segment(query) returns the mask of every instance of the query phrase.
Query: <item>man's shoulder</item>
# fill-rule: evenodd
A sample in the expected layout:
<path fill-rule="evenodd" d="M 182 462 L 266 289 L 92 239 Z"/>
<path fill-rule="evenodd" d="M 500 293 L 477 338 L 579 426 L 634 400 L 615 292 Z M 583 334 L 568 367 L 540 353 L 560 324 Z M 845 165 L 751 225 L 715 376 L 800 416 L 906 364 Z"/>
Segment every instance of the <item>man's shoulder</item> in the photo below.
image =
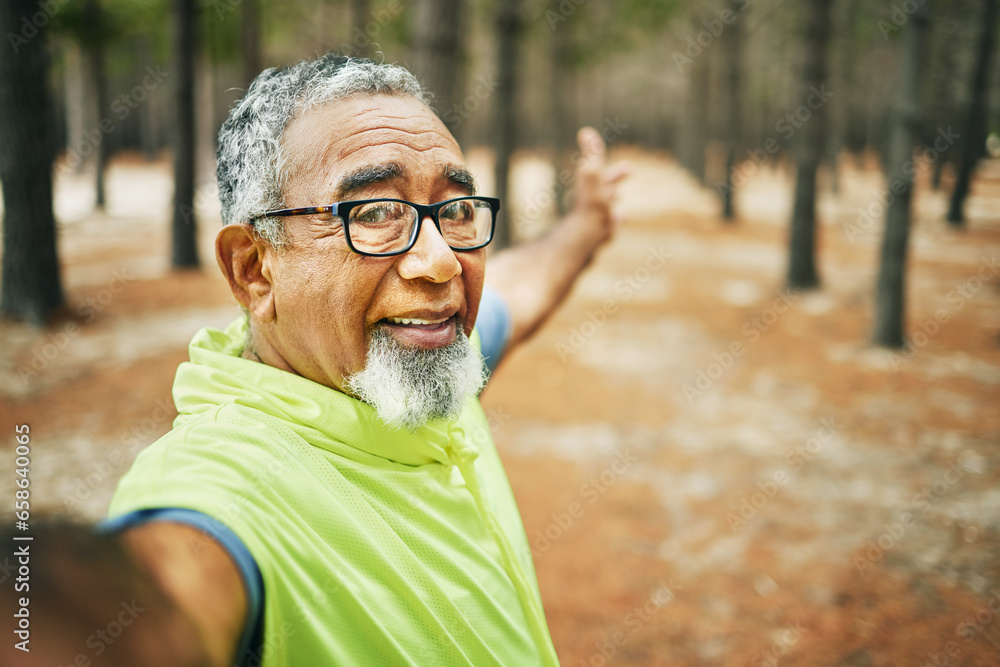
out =
<path fill-rule="evenodd" d="M 253 480 L 264 470 L 273 469 L 276 460 L 286 461 L 292 458 L 288 445 L 290 429 L 282 429 L 276 421 L 261 412 L 245 406 L 226 404 L 181 420 L 177 426 L 140 452 L 132 466 L 120 481 L 112 503 L 112 514 L 137 508 L 163 506 L 184 496 L 206 498 L 211 495 L 216 499 L 242 489 L 248 480 Z M 122 509 L 118 506 L 127 498 L 131 507 Z"/>

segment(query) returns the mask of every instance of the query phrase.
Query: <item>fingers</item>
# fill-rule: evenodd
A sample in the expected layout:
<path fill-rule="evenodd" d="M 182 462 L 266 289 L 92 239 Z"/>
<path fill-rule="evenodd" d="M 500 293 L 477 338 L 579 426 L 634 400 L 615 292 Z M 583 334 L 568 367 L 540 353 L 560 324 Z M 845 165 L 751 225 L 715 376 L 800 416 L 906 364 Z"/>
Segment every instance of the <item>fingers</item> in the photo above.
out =
<path fill-rule="evenodd" d="M 620 162 L 613 165 L 606 170 L 604 176 L 604 182 L 607 184 L 616 184 L 621 181 L 631 173 L 631 164 L 627 162 Z"/>
<path fill-rule="evenodd" d="M 577 140 L 581 153 L 583 159 L 583 163 L 587 164 L 594 163 L 599 166 L 602 164 L 606 153 L 606 148 L 605 143 L 596 129 L 592 127 L 587 126 L 580 129 L 577 134 Z"/>
<path fill-rule="evenodd" d="M 625 161 L 610 166 L 606 165 L 607 147 L 598 131 L 592 127 L 582 127 L 576 135 L 580 151 L 580 160 L 577 171 L 576 207 L 602 213 L 597 217 L 613 230 L 623 223 L 621 214 L 612 207 L 617 194 L 618 185 L 631 171 L 631 165 Z"/>

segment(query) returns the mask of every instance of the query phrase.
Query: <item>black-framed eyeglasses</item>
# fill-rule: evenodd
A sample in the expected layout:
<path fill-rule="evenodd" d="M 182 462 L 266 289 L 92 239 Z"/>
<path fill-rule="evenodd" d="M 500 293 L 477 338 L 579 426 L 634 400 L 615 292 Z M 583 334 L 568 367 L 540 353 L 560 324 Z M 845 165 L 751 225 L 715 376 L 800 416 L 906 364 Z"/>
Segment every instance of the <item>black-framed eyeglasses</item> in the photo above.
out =
<path fill-rule="evenodd" d="M 250 219 L 250 225 L 262 218 L 315 215 L 333 224 L 338 217 L 344 228 L 348 246 L 360 255 L 383 257 L 405 253 L 413 247 L 419 235 L 422 221 L 430 217 L 447 244 L 455 251 L 470 251 L 485 247 L 492 239 L 500 203 L 496 197 L 464 196 L 428 205 L 417 204 L 403 200 L 386 198 L 340 202 L 323 206 L 293 208 L 270 211 Z"/>

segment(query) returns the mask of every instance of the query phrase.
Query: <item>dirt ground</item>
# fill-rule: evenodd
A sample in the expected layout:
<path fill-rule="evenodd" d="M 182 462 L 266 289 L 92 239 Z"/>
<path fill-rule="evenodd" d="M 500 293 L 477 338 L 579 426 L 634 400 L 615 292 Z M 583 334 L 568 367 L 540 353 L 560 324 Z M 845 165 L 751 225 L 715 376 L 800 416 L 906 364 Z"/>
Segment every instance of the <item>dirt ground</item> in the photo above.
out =
<path fill-rule="evenodd" d="M 758 169 L 736 193 L 741 219 L 727 227 L 716 218 L 716 199 L 664 156 L 621 148 L 635 170 L 621 192 L 626 224 L 538 336 L 504 362 L 483 397 L 524 518 L 557 651 L 566 666 L 635 665 L 999 665 L 1000 654 L 1000 162 L 983 164 L 967 205 L 970 221 L 965 231 L 951 231 L 942 223 L 947 196 L 930 190 L 921 171 L 908 277 L 908 351 L 894 354 L 869 345 L 885 183 L 874 166 L 845 165 L 839 196 L 824 185 L 820 204 L 819 259 L 823 289 L 802 295 L 782 290 L 792 180 L 783 170 Z M 199 190 L 204 271 L 170 273 L 167 216 L 170 186 L 167 166 L 120 159 L 111 167 L 109 210 L 95 215 L 86 176 L 63 175 L 56 192 L 68 310 L 45 331 L 0 322 L 0 429 L 9 434 L 18 422 L 32 425 L 32 507 L 97 519 L 104 514 L 116 482 L 139 450 L 168 430 L 174 414 L 169 387 L 190 337 L 202 326 L 223 326 L 238 314 L 212 259 L 210 244 L 219 221 L 211 185 Z M 548 176 L 541 158 L 523 156 L 516 181 L 519 233 L 536 235 L 550 218 Z M 13 495 L 12 445 L 4 444 L 0 498 Z M 488 192 L 488 154 L 472 151 L 469 159 Z"/>

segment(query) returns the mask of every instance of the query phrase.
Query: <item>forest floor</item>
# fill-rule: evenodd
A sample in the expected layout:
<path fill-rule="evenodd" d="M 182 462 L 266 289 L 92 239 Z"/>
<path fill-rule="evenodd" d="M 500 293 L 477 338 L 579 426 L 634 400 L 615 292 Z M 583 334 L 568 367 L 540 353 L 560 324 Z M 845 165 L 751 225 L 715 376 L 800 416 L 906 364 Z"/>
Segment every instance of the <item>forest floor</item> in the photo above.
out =
<path fill-rule="evenodd" d="M 947 196 L 930 190 L 921 170 L 908 276 L 908 350 L 899 354 L 869 346 L 882 216 L 869 224 L 858 210 L 874 208 L 887 187 L 875 166 L 844 165 L 840 195 L 821 195 L 817 251 L 823 288 L 803 295 L 782 291 L 792 182 L 786 171 L 761 170 L 736 192 L 740 220 L 727 226 L 717 218 L 717 200 L 665 156 L 622 148 L 634 171 L 622 190 L 624 227 L 577 285 L 568 301 L 533 340 L 504 361 L 483 397 L 525 521 L 554 641 L 565 666 L 636 665 L 998 665 L 1000 652 L 1000 161 L 982 165 L 967 205 L 969 222 L 965 231 L 949 231 L 943 221 Z M 95 519 L 104 514 L 116 482 L 139 450 L 171 428 L 170 384 L 190 338 L 201 326 L 223 326 L 238 314 L 210 252 L 218 220 L 211 185 L 200 190 L 203 271 L 169 272 L 168 166 L 120 160 L 110 169 L 108 212 L 91 212 L 92 195 L 85 176 L 61 176 L 56 193 L 68 311 L 45 331 L 0 322 L 0 429 L 12 434 L 15 422 L 32 425 L 32 507 Z M 543 160 L 527 155 L 519 163 L 515 201 L 544 203 L 549 199 Z M 536 234 L 548 216 L 527 205 L 516 217 L 521 233 Z M 13 475 L 4 461 L 0 497 L 12 497 Z M 483 172 L 489 156 L 473 151 L 469 162 Z"/>

